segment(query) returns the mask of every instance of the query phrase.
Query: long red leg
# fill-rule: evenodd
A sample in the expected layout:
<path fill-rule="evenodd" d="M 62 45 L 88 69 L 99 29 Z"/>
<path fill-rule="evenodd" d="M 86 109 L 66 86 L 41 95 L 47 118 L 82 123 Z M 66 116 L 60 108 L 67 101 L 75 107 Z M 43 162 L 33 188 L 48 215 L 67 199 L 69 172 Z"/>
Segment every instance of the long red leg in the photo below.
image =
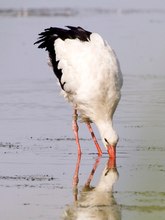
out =
<path fill-rule="evenodd" d="M 79 180 L 79 171 L 81 158 L 81 154 L 78 154 L 76 166 L 75 171 L 73 178 L 73 187 L 74 201 L 77 201 L 78 197 L 78 187 L 77 187 Z"/>
<path fill-rule="evenodd" d="M 89 187 L 92 180 L 95 172 L 99 163 L 100 163 L 100 160 L 101 156 L 98 156 L 96 160 L 94 166 L 93 164 L 93 168 L 86 182 L 85 186 L 88 187 Z"/>
<path fill-rule="evenodd" d="M 99 145 L 95 136 L 92 128 L 89 122 L 86 122 L 88 128 L 91 134 L 93 140 L 97 149 L 98 153 L 98 155 L 102 155 L 102 151 Z"/>
<path fill-rule="evenodd" d="M 72 126 L 74 133 L 76 142 L 78 149 L 78 155 L 81 155 L 81 150 L 78 134 L 78 128 L 79 130 L 78 126 L 77 121 L 78 116 L 77 111 L 78 110 L 74 109 L 73 118 Z"/>

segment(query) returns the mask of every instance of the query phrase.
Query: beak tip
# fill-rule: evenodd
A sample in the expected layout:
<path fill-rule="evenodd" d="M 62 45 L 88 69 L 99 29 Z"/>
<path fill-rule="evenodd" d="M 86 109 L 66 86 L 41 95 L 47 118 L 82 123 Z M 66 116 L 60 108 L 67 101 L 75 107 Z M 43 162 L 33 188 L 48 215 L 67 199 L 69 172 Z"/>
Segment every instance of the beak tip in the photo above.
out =
<path fill-rule="evenodd" d="M 110 145 L 107 147 L 108 153 L 110 158 L 116 158 L 116 146 L 114 145 Z"/>

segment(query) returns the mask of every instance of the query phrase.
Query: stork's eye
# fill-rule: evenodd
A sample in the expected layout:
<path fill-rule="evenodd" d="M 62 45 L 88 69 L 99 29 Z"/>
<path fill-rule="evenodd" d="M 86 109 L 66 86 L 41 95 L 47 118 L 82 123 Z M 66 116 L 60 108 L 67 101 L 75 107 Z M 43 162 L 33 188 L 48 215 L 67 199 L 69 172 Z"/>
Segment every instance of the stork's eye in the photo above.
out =
<path fill-rule="evenodd" d="M 109 143 L 105 137 L 104 139 L 107 144 L 109 144 Z"/>
<path fill-rule="evenodd" d="M 107 176 L 107 175 L 110 170 L 111 169 L 107 169 L 106 173 L 105 171 L 105 176 Z"/>

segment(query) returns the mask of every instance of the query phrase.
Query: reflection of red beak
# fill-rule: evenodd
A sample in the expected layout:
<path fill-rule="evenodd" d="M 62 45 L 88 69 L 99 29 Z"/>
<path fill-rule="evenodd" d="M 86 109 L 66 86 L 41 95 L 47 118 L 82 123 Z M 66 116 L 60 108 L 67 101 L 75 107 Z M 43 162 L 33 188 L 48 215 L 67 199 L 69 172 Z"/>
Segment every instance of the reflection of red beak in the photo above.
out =
<path fill-rule="evenodd" d="M 107 147 L 108 153 L 110 158 L 116 158 L 116 146 L 114 145 L 110 145 L 108 146 Z"/>

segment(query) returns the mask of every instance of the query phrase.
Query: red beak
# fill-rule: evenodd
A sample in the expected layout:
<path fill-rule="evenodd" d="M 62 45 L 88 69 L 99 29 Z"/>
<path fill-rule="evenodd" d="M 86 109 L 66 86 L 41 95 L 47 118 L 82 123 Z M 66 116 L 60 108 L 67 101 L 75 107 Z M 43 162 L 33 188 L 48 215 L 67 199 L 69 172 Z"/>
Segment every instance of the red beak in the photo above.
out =
<path fill-rule="evenodd" d="M 110 145 L 107 147 L 108 153 L 110 158 L 116 158 L 116 146 L 112 145 Z"/>

